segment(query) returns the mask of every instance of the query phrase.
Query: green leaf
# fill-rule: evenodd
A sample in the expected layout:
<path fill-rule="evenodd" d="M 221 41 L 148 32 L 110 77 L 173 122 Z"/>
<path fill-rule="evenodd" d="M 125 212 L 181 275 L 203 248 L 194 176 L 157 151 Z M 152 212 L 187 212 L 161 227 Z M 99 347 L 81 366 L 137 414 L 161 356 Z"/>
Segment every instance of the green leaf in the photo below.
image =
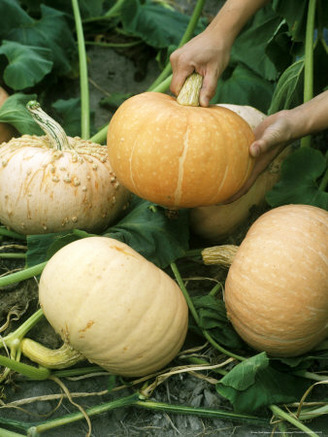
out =
<path fill-rule="evenodd" d="M 149 202 L 133 196 L 129 213 L 125 217 L 112 227 L 109 228 L 103 235 L 117 239 L 127 244 L 153 263 L 162 268 L 166 267 L 180 257 L 184 255 L 189 246 L 189 215 L 187 210 L 178 210 L 176 218 L 169 218 L 165 209 Z"/>
<path fill-rule="evenodd" d="M 281 18 L 274 13 L 270 6 L 256 13 L 256 19 L 251 26 L 244 31 L 236 40 L 231 51 L 231 59 L 232 63 L 237 63 L 242 62 L 250 69 L 262 77 L 268 80 L 276 80 L 278 72 L 270 59 L 266 54 L 266 48 L 274 33 L 281 22 Z"/>
<path fill-rule="evenodd" d="M 153 47 L 160 49 L 164 49 L 171 45 L 178 45 L 182 37 L 189 22 L 190 17 L 170 8 L 165 7 L 159 3 L 153 2 L 146 0 L 143 2 L 136 0 L 131 0 L 124 3 L 121 12 L 121 18 L 124 30 L 130 34 L 141 38 L 144 42 Z M 200 23 L 197 28 L 197 33 L 204 30 L 205 26 Z"/>
<path fill-rule="evenodd" d="M 163 268 L 167 266 L 179 257 L 183 256 L 189 247 L 189 238 L 188 215 L 188 211 L 180 211 L 178 217 L 174 219 L 168 218 L 163 208 L 158 207 L 151 203 L 137 198 L 133 198 L 129 211 L 120 221 L 106 230 L 102 235 L 106 237 L 113 238 L 123 242 L 127 244 L 157 266 Z M 64 232 L 39 235 L 31 235 L 27 237 L 27 243 L 28 247 L 27 256 L 27 265 L 32 266 L 47 260 L 59 249 L 69 243 L 79 238 L 88 237 L 93 235 L 83 231 L 77 231 L 73 230 Z"/>
<path fill-rule="evenodd" d="M 15 90 L 21 90 L 32 87 L 39 82 L 52 70 L 53 64 L 51 57 L 51 52 L 49 49 L 35 46 L 28 46 L 12 41 L 8 41 L 4 40 L 0 49 L 0 53 L 6 56 L 10 64 L 5 68 L 3 77 L 6 85 Z"/>
<path fill-rule="evenodd" d="M 265 113 L 266 113 L 271 101 L 273 90 L 273 86 L 271 82 L 267 81 L 242 64 L 238 64 L 233 70 L 230 76 L 228 76 L 229 70 L 222 76 L 218 82 L 218 86 L 214 98 L 212 99 L 212 103 L 229 103 L 241 105 L 249 105 L 255 107 Z"/>
<path fill-rule="evenodd" d="M 323 174 L 326 168 L 326 161 L 324 155 L 319 151 L 312 148 L 304 147 L 297 150 L 286 158 L 281 167 L 281 176 L 280 180 L 266 196 L 267 201 L 271 207 L 275 207 L 286 204 L 293 203 L 305 204 L 317 206 L 322 208 L 328 210 L 328 193 L 319 189 L 318 180 Z"/>
<path fill-rule="evenodd" d="M 36 94 L 31 94 L 15 93 L 8 97 L 0 109 L 0 122 L 5 122 L 10 124 L 16 128 L 21 134 L 40 135 L 44 134 L 40 127 L 34 120 L 29 112 L 26 108 L 26 104 L 31 100 L 36 100 Z"/>
<path fill-rule="evenodd" d="M 73 15 L 72 10 L 72 6 L 71 1 L 63 0 L 21 0 L 21 3 L 27 7 L 29 12 L 36 14 L 39 12 L 41 4 L 44 4 L 51 7 L 64 12 L 70 15 Z M 100 16 L 102 12 L 102 6 L 105 0 L 79 0 L 79 7 L 82 18 L 87 18 L 91 17 Z"/>
<path fill-rule="evenodd" d="M 111 93 L 110 97 L 105 97 L 100 100 L 100 106 L 113 110 L 117 109 L 125 100 L 133 96 L 133 94 L 129 92 L 130 93 Z"/>
<path fill-rule="evenodd" d="M 5 19 L 2 19 L 0 29 L 0 40 L 6 39 L 12 30 L 19 26 L 27 25 L 32 25 L 34 20 L 22 9 L 17 0 L 1 0 L 0 5 L 0 17 L 5 17 Z"/>
<path fill-rule="evenodd" d="M 208 294 L 204 296 L 196 296 L 192 298 L 194 305 L 199 317 L 199 326 L 210 333 L 210 334 L 218 343 L 230 348 L 237 349 L 243 347 L 244 343 L 233 328 L 228 319 L 226 313 L 226 309 L 223 301 L 214 297 L 214 296 Z"/>
<path fill-rule="evenodd" d="M 39 264 L 50 259 L 59 249 L 72 242 L 81 238 L 72 231 L 63 231 L 65 232 L 47 234 L 33 235 L 27 235 L 27 245 L 28 249 L 26 254 L 27 256 L 27 267 L 31 267 Z"/>
<path fill-rule="evenodd" d="M 77 136 L 81 136 L 81 101 L 79 97 L 77 98 L 73 98 L 66 100 L 60 99 L 53 103 L 52 106 L 55 110 L 56 114 L 56 121 L 58 121 L 68 136 L 74 137 Z"/>
<path fill-rule="evenodd" d="M 216 386 L 218 393 L 230 401 L 234 407 L 235 411 L 246 413 L 253 412 L 261 408 L 276 404 L 298 401 L 311 383 L 303 378 L 292 375 L 289 373 L 280 371 L 274 368 L 266 354 L 262 352 L 238 364 L 225 376 L 220 381 Z"/>
<path fill-rule="evenodd" d="M 273 0 L 273 7 L 279 15 L 285 18 L 289 28 L 289 32 L 291 33 L 293 40 L 298 41 L 304 41 L 305 37 L 308 5 L 308 0 L 290 0 L 287 2 L 283 0 Z"/>
<path fill-rule="evenodd" d="M 67 75 L 72 69 L 72 63 L 77 53 L 76 48 L 71 29 L 66 20 L 65 14 L 47 6 L 41 4 L 41 18 L 38 20 L 19 22 L 11 30 L 6 36 L 6 39 L 20 43 L 26 46 L 34 46 L 50 50 L 54 71 L 59 75 Z"/>
<path fill-rule="evenodd" d="M 303 101 L 303 86 L 304 64 L 304 59 L 300 59 L 292 64 L 284 71 L 279 80 L 276 87 L 273 95 L 272 100 L 268 113 L 271 114 L 283 109 L 289 109 L 296 106 L 300 105 Z"/>

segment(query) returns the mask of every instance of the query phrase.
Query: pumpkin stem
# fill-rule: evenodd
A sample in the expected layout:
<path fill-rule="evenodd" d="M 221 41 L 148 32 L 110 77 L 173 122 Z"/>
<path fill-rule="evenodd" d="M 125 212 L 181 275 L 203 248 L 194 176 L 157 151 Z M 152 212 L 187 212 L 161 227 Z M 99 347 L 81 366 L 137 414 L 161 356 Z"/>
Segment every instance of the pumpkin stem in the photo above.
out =
<path fill-rule="evenodd" d="M 195 72 L 188 76 L 184 84 L 181 89 L 179 94 L 177 98 L 177 102 L 182 105 L 187 106 L 199 106 L 199 96 L 203 81 L 203 76 Z"/>
<path fill-rule="evenodd" d="M 220 265 L 229 268 L 232 263 L 235 256 L 238 250 L 238 246 L 234 245 L 223 245 L 217 246 L 210 247 L 203 249 L 201 253 L 204 264 L 209 265 Z"/>
<path fill-rule="evenodd" d="M 43 111 L 40 105 L 37 101 L 29 101 L 26 106 L 28 110 L 31 114 L 37 124 L 38 124 L 48 137 L 51 143 L 53 148 L 57 150 L 68 149 L 73 149 L 70 145 L 67 136 L 65 132 L 58 122 L 53 119 L 47 114 Z"/>
<path fill-rule="evenodd" d="M 64 343 L 59 349 L 52 350 L 29 338 L 24 338 L 21 342 L 20 346 L 22 353 L 32 361 L 44 367 L 51 369 L 63 369 L 72 366 L 85 358 L 82 355 L 71 347 L 68 343 Z"/>

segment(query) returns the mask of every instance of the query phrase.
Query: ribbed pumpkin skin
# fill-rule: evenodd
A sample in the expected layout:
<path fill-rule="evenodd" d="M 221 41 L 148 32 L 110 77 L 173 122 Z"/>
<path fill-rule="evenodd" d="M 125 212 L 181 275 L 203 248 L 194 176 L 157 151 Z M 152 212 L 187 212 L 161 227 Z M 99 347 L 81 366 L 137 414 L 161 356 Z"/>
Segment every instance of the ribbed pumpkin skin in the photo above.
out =
<path fill-rule="evenodd" d="M 328 212 L 317 207 L 302 205 L 286 205 L 269 211 L 260 217 L 252 226 L 241 244 L 229 270 L 225 287 L 225 300 L 228 316 L 236 330 L 247 343 L 257 350 L 265 351 L 274 356 L 297 356 L 310 350 L 323 340 L 328 334 Z"/>
<path fill-rule="evenodd" d="M 56 150 L 51 148 L 47 137 L 25 135 L 19 138 L 14 138 L 8 142 L 0 145 L 0 222 L 18 232 L 24 234 L 32 234 L 56 232 L 74 228 L 82 229 L 93 232 L 100 231 L 117 217 L 128 201 L 129 193 L 117 180 L 107 157 L 107 148 L 76 138 L 68 139 L 75 150 Z"/>
<path fill-rule="evenodd" d="M 161 93 L 147 92 L 132 97 L 124 102 L 118 109 L 110 121 L 107 138 L 110 162 L 119 181 L 127 188 L 138 196 L 163 206 L 174 208 L 203 206 L 217 204 L 227 199 L 237 192 L 248 178 L 253 167 L 253 161 L 249 155 L 249 146 L 254 138 L 251 128 L 240 116 L 225 108 L 214 106 L 207 108 L 180 105 L 173 97 Z"/>
<path fill-rule="evenodd" d="M 76 350 L 80 352 L 89 360 L 101 366 L 112 373 L 127 376 L 138 376 L 145 375 L 162 368 L 174 358 L 182 346 L 186 335 L 188 322 L 188 308 L 180 288 L 167 274 L 145 259 L 127 245 L 115 240 L 104 237 L 91 237 L 71 243 L 60 250 L 50 259 L 41 276 L 39 288 L 40 303 L 46 317 L 55 330 Z"/>
<path fill-rule="evenodd" d="M 257 178 L 248 191 L 243 195 L 231 203 L 195 208 L 190 211 L 190 226 L 193 233 L 213 243 L 217 243 L 226 238 L 238 229 L 247 219 L 250 216 L 252 208 L 266 205 L 265 195 L 280 180 L 280 169 L 284 160 L 291 152 L 291 147 L 286 147 L 270 164 Z"/>

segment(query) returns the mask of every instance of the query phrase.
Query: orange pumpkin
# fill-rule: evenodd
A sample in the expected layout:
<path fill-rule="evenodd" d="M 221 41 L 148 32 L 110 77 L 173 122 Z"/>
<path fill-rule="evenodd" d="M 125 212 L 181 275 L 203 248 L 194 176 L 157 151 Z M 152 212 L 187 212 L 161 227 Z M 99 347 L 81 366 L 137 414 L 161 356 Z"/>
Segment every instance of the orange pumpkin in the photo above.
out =
<path fill-rule="evenodd" d="M 131 97 L 120 106 L 109 123 L 107 139 L 109 158 L 113 169 L 121 184 L 140 197 L 172 209 L 212 205 L 225 201 L 241 188 L 251 173 L 253 166 L 253 160 L 249 155 L 249 146 L 254 139 L 254 135 L 248 123 L 237 114 L 229 109 L 213 105 L 207 108 L 196 106 L 201 83 L 196 94 L 194 80 L 199 78 L 192 75 L 177 99 L 165 94 L 154 92 L 147 92 Z M 187 94 L 187 99 L 178 98 Z M 188 100 L 192 92 L 193 98 Z"/>

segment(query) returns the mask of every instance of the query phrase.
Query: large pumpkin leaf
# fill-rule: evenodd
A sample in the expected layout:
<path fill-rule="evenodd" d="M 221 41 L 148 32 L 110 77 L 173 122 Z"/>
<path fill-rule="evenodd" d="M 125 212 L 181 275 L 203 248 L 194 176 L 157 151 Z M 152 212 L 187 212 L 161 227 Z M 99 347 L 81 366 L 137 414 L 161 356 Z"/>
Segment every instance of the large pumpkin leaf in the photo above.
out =
<path fill-rule="evenodd" d="M 218 393 L 229 400 L 233 404 L 235 411 L 246 413 L 253 412 L 263 407 L 278 403 L 284 403 L 293 402 L 299 400 L 307 388 L 311 384 L 307 380 L 276 369 L 271 365 L 270 361 L 265 352 L 253 356 L 237 365 L 225 376 L 220 381 L 216 386 Z"/>
<path fill-rule="evenodd" d="M 9 0 L 1 0 L 0 5 L 0 12 L 1 16 L 5 16 L 7 20 L 2 20 L 2 25 L 0 31 L 0 38 L 19 43 L 28 47 L 34 47 L 43 48 L 49 50 L 49 60 L 53 62 L 53 69 L 59 75 L 64 75 L 69 73 L 72 69 L 72 65 L 76 52 L 76 48 L 71 28 L 68 26 L 66 14 L 41 4 L 41 18 L 37 20 L 31 17 L 19 6 L 18 2 Z"/>
<path fill-rule="evenodd" d="M 21 134 L 40 135 L 44 134 L 40 127 L 34 120 L 29 112 L 26 108 L 26 104 L 31 100 L 36 100 L 36 94 L 30 94 L 16 93 L 10 96 L 9 96 L 0 109 L 0 122 L 8 123 L 15 127 Z"/>
<path fill-rule="evenodd" d="M 47 6 L 41 4 L 41 18 L 38 20 L 34 20 L 33 25 L 25 23 L 25 24 L 12 29 L 6 38 L 12 40 L 20 42 L 23 44 L 48 48 L 51 52 L 54 65 L 54 69 L 58 74 L 63 75 L 68 74 L 71 70 L 72 56 L 76 54 L 76 48 L 71 29 L 70 28 L 63 13 Z"/>
<path fill-rule="evenodd" d="M 270 59 L 266 54 L 266 48 L 277 28 L 280 26 L 281 18 L 274 13 L 271 7 L 266 7 L 258 12 L 251 26 L 244 31 L 236 40 L 232 48 L 231 55 L 231 62 L 242 62 L 249 68 L 259 75 L 268 80 L 276 80 L 278 72 Z"/>
<path fill-rule="evenodd" d="M 6 84 L 15 91 L 32 87 L 39 82 L 51 71 L 53 66 L 52 57 L 50 49 L 36 46 L 28 46 L 12 41 L 3 41 L 2 45 L 0 48 L 0 53 L 6 56 L 9 62 L 9 63 L 4 70 L 3 77 Z"/>
<path fill-rule="evenodd" d="M 212 99 L 212 103 L 229 103 L 241 105 L 249 105 L 255 107 L 265 113 L 267 111 L 270 104 L 273 91 L 273 85 L 255 73 L 243 64 L 238 64 L 233 70 L 230 76 L 224 74 L 218 82 L 218 86 L 214 98 Z"/>
<path fill-rule="evenodd" d="M 4 17 L 6 18 L 1 20 L 0 33 L 0 40 L 7 38 L 10 32 L 17 27 L 22 26 L 32 26 L 34 21 L 21 7 L 18 0 L 0 0 L 0 17 Z"/>
<path fill-rule="evenodd" d="M 312 148 L 305 147 L 297 150 L 292 154 L 286 158 L 281 167 L 281 176 L 280 180 L 266 196 L 266 199 L 270 206 L 275 207 L 286 204 L 293 203 L 305 204 L 317 206 L 322 208 L 328 210 L 328 193 L 320 190 L 318 180 L 323 174 L 326 168 L 326 160 L 323 154 L 319 151 Z"/>
<path fill-rule="evenodd" d="M 64 12 L 71 15 L 73 14 L 72 7 L 72 2 L 65 0 L 21 0 L 21 4 L 27 7 L 29 13 L 38 13 L 41 5 L 42 4 L 46 5 L 61 11 L 66 11 Z M 79 7 L 82 18 L 87 18 L 91 17 L 100 16 L 102 12 L 102 7 L 105 0 L 79 0 Z"/>
<path fill-rule="evenodd" d="M 138 36 L 149 45 L 159 49 L 166 48 L 171 45 L 178 46 L 191 17 L 181 13 L 174 9 L 165 7 L 160 4 L 146 0 L 143 2 L 136 0 L 131 0 L 124 3 L 121 12 L 121 19 L 125 31 L 134 36 Z M 200 23 L 197 28 L 197 34 L 206 27 Z"/>
<path fill-rule="evenodd" d="M 128 213 L 117 223 L 106 230 L 102 235 L 106 237 L 113 238 L 123 242 L 127 244 L 146 258 L 163 269 L 178 258 L 184 255 L 189 246 L 189 236 L 188 215 L 188 211 L 180 211 L 176 219 L 168 218 L 165 210 L 147 201 L 134 197 L 132 200 Z M 86 232 L 73 230 L 58 233 L 39 235 L 32 235 L 27 237 L 28 250 L 27 253 L 27 265 L 32 266 L 47 260 L 59 249 L 72 241 L 81 238 L 92 236 Z"/>
<path fill-rule="evenodd" d="M 164 268 L 181 256 L 183 256 L 189 245 L 189 235 L 188 210 L 179 210 L 175 218 L 169 218 L 166 210 L 147 201 L 133 197 L 130 210 L 128 214 L 114 226 L 109 228 L 103 235 L 115 238 L 129 245 L 145 257 L 157 265 Z"/>

